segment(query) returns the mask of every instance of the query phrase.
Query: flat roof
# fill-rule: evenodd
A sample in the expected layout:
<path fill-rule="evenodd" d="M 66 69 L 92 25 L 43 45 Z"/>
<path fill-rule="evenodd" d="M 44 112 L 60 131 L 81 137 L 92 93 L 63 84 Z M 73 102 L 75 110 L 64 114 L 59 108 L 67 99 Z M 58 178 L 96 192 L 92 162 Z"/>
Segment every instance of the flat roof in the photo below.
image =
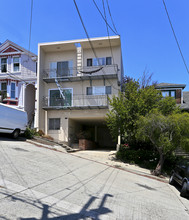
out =
<path fill-rule="evenodd" d="M 173 88 L 180 88 L 184 89 L 186 86 L 186 84 L 180 84 L 166 83 L 160 83 L 156 85 L 155 88 L 158 89 Z"/>
<path fill-rule="evenodd" d="M 87 37 L 86 39 L 80 39 L 63 41 L 51 42 L 43 43 L 39 43 L 38 46 L 43 49 L 44 52 L 54 52 L 70 50 L 76 50 L 77 46 L 75 45 L 80 44 L 83 49 L 91 49 L 91 46 L 89 41 Z M 116 35 L 117 36 L 104 37 L 90 38 L 90 40 L 94 48 L 98 48 L 109 47 L 109 39 L 111 42 L 111 46 L 119 46 L 121 45 L 120 40 L 120 36 Z"/>

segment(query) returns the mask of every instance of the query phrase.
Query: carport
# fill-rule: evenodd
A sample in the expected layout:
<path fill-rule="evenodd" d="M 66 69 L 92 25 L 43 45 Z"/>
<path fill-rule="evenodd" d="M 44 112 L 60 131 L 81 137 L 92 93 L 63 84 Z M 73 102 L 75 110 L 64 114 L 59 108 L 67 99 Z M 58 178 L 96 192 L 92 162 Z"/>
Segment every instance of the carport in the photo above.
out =
<path fill-rule="evenodd" d="M 69 128 L 68 132 L 69 138 L 69 145 L 73 147 L 78 147 L 79 145 L 79 140 L 82 139 L 86 139 L 90 140 L 93 144 L 92 150 L 93 149 L 116 149 L 116 143 L 113 141 L 109 131 L 106 125 L 105 119 L 103 118 L 75 118 L 73 119 L 69 118 Z"/>

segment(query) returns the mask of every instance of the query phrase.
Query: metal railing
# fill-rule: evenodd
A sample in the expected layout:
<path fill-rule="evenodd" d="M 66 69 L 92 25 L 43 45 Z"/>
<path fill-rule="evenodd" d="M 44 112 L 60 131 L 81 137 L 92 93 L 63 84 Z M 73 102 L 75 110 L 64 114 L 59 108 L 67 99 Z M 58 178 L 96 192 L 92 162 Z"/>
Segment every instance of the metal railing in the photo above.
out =
<path fill-rule="evenodd" d="M 42 73 L 43 75 L 43 79 L 49 79 L 60 78 L 77 76 L 94 75 L 98 75 L 113 74 L 117 74 L 118 72 L 118 66 L 116 63 L 115 65 L 97 66 L 86 66 L 77 68 L 77 67 L 62 69 L 63 70 L 53 69 L 43 69 Z"/>
<path fill-rule="evenodd" d="M 50 96 L 43 97 L 43 101 L 42 102 L 43 108 L 55 108 L 60 107 L 64 108 L 73 107 L 95 107 L 107 107 L 108 105 L 108 95 L 73 95 L 69 97 L 65 97 L 65 99 L 64 99 L 61 97 L 48 97 Z"/>

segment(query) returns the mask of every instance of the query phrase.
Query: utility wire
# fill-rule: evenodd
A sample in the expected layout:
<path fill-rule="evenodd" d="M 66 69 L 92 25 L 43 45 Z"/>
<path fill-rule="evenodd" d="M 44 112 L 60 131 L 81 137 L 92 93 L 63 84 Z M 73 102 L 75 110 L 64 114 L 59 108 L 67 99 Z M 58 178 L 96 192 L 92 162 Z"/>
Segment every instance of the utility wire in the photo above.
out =
<path fill-rule="evenodd" d="M 109 24 L 107 21 L 107 20 L 103 15 L 95 1 L 96 0 L 93 0 L 93 2 L 100 14 L 103 19 L 108 27 L 111 29 L 114 34 L 119 35 L 117 32 L 118 31 L 114 31 L 113 29 Z M 115 28 L 114 29 L 117 30 Z"/>
<path fill-rule="evenodd" d="M 29 37 L 29 50 L 30 52 L 31 40 L 31 35 L 32 27 L 32 23 L 33 9 L 33 0 L 31 0 L 31 11 L 30 20 L 30 24 Z"/>
<path fill-rule="evenodd" d="M 113 65 L 115 64 L 114 59 L 112 47 L 110 38 L 109 31 L 107 23 L 108 23 L 107 20 L 105 7 L 104 0 L 102 0 L 103 7 L 105 20 L 106 20 L 106 25 L 108 37 L 109 43 L 111 54 L 112 55 Z M 115 65 L 114 68 L 114 69 L 116 73 Z"/>
<path fill-rule="evenodd" d="M 97 56 L 92 43 L 90 39 L 89 35 L 87 31 L 82 18 L 80 13 L 79 9 L 75 0 L 73 0 L 78 14 L 81 22 L 84 30 L 89 41 L 89 43 L 94 54 L 97 59 Z"/>
<path fill-rule="evenodd" d="M 109 4 L 108 0 L 106 0 L 107 5 L 110 17 L 115 31 L 118 33 L 117 28 L 116 30 L 115 24 L 112 17 L 111 12 L 109 5 Z"/>
<path fill-rule="evenodd" d="M 91 48 L 94 54 L 96 59 L 97 59 L 97 62 L 99 60 L 96 54 L 95 50 L 91 41 L 89 35 L 85 26 L 79 10 L 79 9 L 75 0 L 73 0 L 74 3 L 78 14 L 83 27 L 89 42 Z M 108 80 L 111 86 L 115 89 L 119 91 L 119 89 L 118 89 Z M 104 70 L 102 68 L 103 73 L 106 74 Z"/>
<path fill-rule="evenodd" d="M 188 73 L 189 75 L 189 70 L 186 63 L 184 56 L 181 50 L 181 48 L 178 41 L 177 37 L 172 24 L 168 11 L 164 0 L 162 0 L 164 5 L 165 10 L 170 24 L 173 34 L 179 50 L 181 56 L 185 66 Z"/>

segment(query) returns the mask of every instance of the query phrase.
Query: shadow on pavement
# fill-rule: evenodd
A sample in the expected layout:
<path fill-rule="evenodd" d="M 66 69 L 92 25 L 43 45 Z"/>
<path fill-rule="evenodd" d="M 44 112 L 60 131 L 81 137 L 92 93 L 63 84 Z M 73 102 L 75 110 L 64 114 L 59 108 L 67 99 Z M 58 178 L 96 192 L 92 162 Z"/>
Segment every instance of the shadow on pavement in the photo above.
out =
<path fill-rule="evenodd" d="M 12 135 L 10 134 L 6 134 L 8 133 L 4 134 L 6 133 L 0 133 L 0 141 L 13 141 L 11 142 L 20 141 L 26 141 L 26 138 L 21 136 L 20 136 L 16 139 L 12 138 Z"/>
<path fill-rule="evenodd" d="M 78 213 L 68 214 L 58 216 L 57 212 L 52 210 L 53 211 L 49 210 L 54 208 L 46 204 L 41 203 L 39 200 L 36 202 L 24 199 L 11 195 L 6 195 L 13 201 L 18 201 L 29 204 L 37 208 L 42 210 L 41 217 L 37 218 L 33 217 L 25 218 L 18 218 L 16 219 L 23 220 L 56 220 L 60 219 L 69 220 L 90 219 L 100 220 L 99 216 L 110 213 L 112 213 L 112 210 L 109 209 L 104 206 L 106 201 L 108 197 L 114 197 L 110 194 L 104 194 L 104 195 L 98 208 L 94 209 L 90 209 L 91 204 L 98 198 L 94 196 L 91 196 L 89 200 L 86 203 L 81 209 Z M 1 219 L 7 219 L 6 217 L 2 216 L 0 216 Z M 50 213 L 51 215 L 56 215 L 55 217 L 49 217 Z M 5 193 L 1 193 L 5 195 L 7 194 Z"/>

